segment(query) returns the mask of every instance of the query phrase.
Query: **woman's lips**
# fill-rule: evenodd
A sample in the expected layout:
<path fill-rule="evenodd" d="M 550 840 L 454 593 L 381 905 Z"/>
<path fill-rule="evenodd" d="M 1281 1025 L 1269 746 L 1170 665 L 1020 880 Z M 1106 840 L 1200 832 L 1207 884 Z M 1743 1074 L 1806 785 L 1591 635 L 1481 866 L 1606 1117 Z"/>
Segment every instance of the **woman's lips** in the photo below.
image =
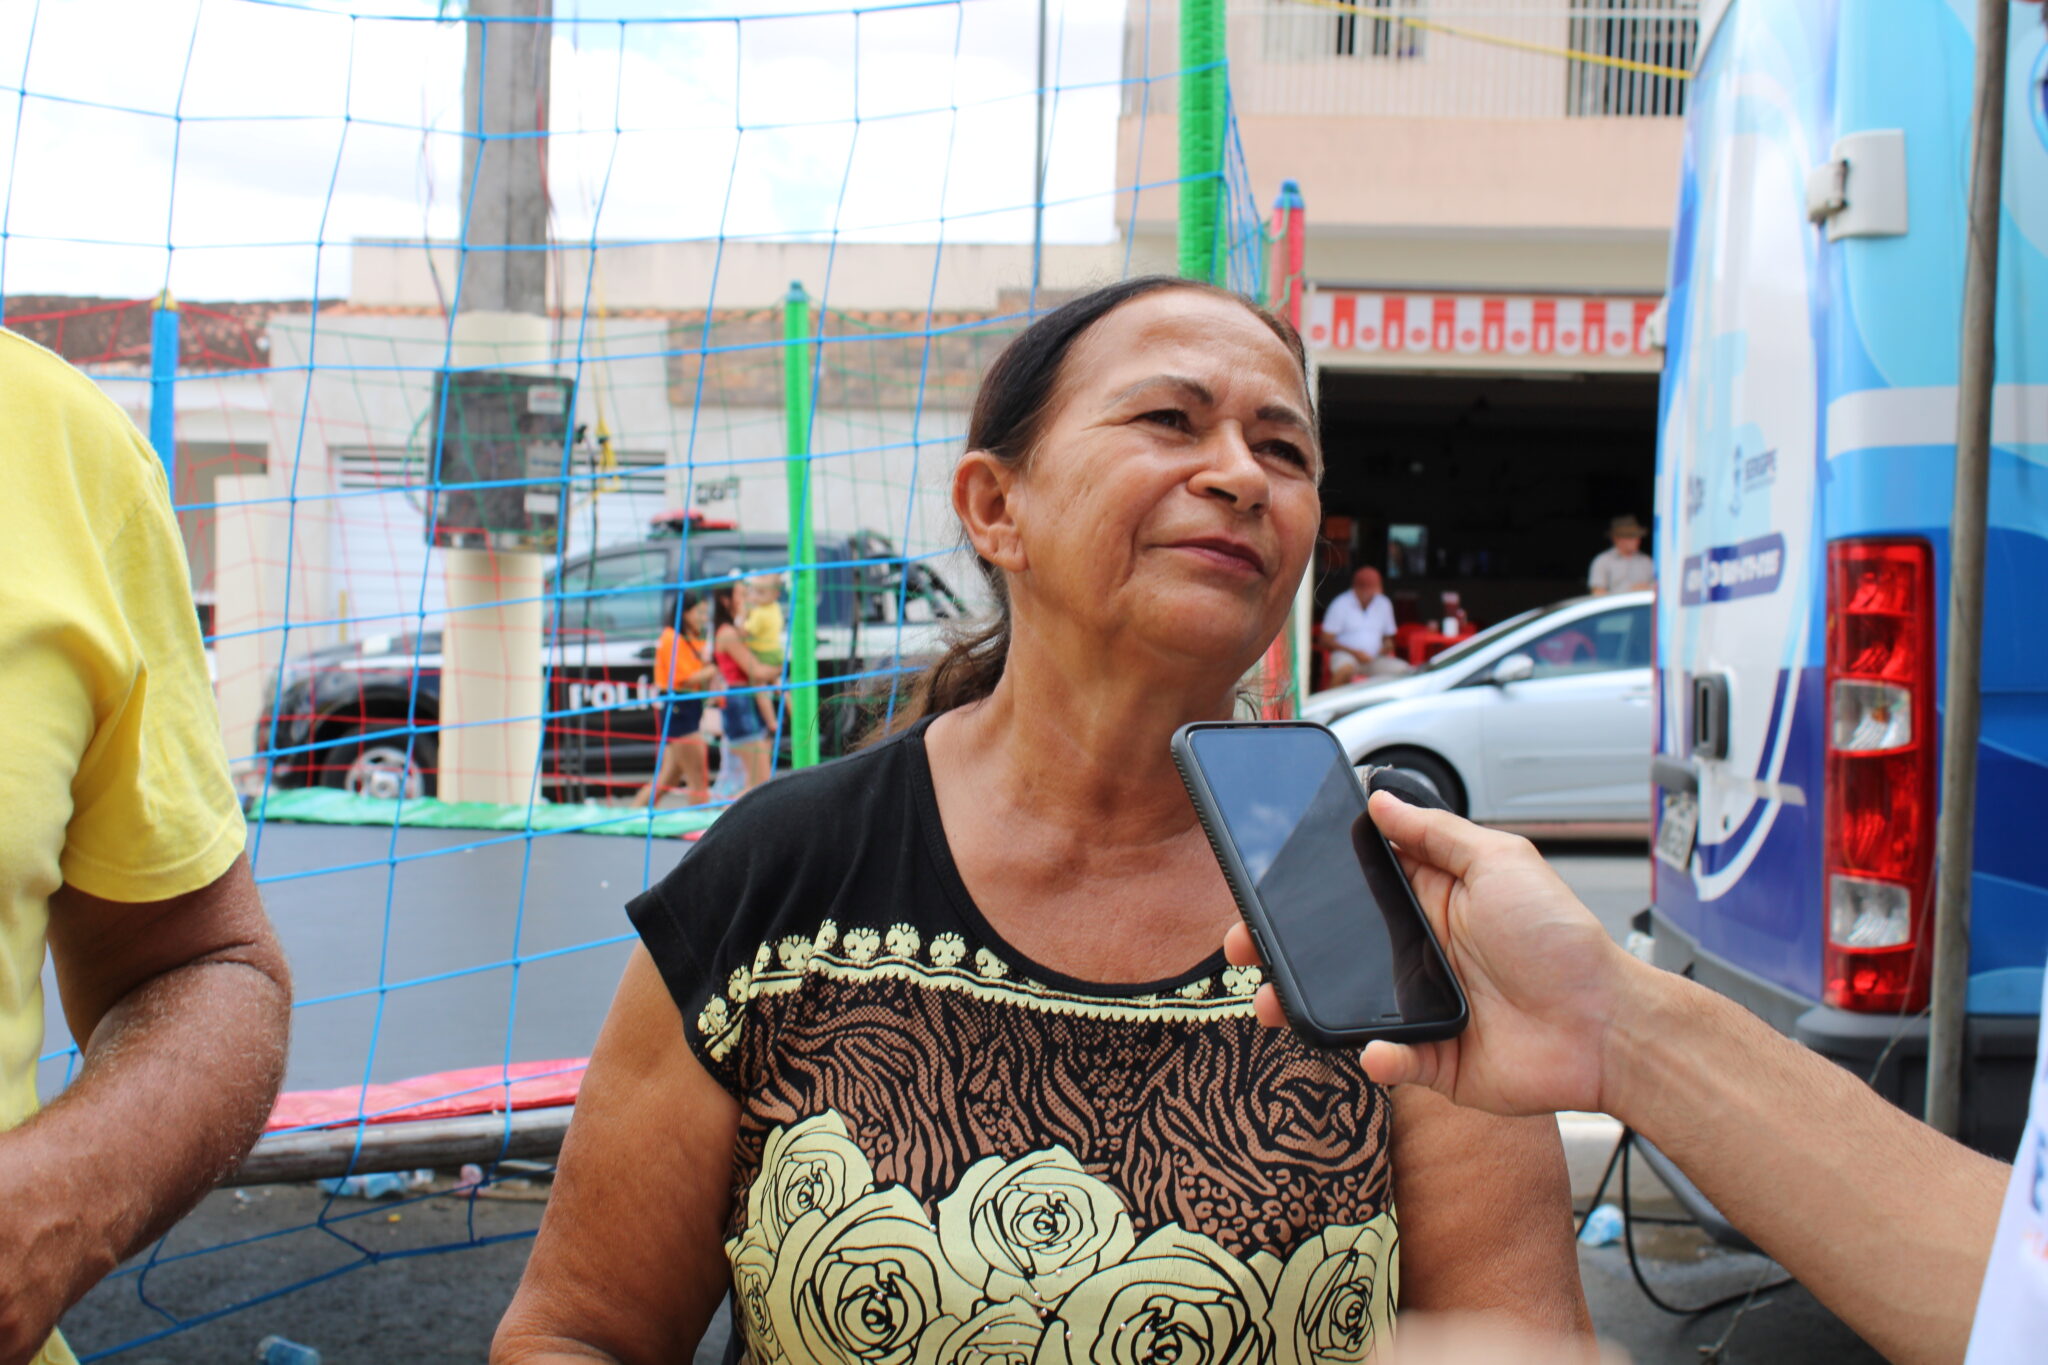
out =
<path fill-rule="evenodd" d="M 1191 553 L 1215 567 L 1250 576 L 1263 576 L 1266 568 L 1262 557 L 1248 545 L 1232 540 L 1217 538 L 1202 538 L 1175 543 L 1171 548 Z"/>

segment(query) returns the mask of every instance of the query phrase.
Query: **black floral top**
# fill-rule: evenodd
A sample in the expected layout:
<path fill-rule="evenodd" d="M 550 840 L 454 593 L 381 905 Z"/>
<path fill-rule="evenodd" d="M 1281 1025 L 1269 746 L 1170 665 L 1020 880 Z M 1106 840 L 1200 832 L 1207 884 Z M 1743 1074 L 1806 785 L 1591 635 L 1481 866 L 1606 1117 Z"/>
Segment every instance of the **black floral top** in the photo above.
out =
<path fill-rule="evenodd" d="M 691 1047 L 741 1106 L 727 1242 L 739 1335 L 754 1365 L 1285 1365 L 1367 1361 L 1390 1332 L 1398 1288 L 1398 1240 L 1391 1198 L 1388 1097 L 1344 1054 L 1326 1054 L 1256 1023 L 1249 1004 L 1260 975 L 1213 959 L 1177 979 L 1135 987 L 1093 985 L 1037 966 L 995 935 L 966 892 L 941 829 L 920 727 L 872 751 L 772 782 L 735 805 L 630 913 L 681 1008 Z"/>

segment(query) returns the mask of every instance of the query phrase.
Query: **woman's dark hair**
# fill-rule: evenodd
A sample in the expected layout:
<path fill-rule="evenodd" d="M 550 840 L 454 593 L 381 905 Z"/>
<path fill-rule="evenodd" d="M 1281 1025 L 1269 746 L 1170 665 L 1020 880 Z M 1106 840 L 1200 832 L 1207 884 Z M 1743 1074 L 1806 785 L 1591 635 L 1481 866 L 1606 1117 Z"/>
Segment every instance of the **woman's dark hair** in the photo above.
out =
<path fill-rule="evenodd" d="M 713 633 L 726 625 L 738 626 L 736 609 L 737 603 L 738 582 L 714 585 L 711 590 L 711 598 L 713 606 Z"/>
<path fill-rule="evenodd" d="M 1237 302 L 1261 321 L 1283 342 L 1306 378 L 1306 352 L 1297 331 L 1288 322 L 1244 295 L 1203 282 L 1152 274 L 1108 285 L 1065 303 L 1030 325 L 1010 342 L 985 372 L 971 414 L 966 449 L 985 451 L 1015 468 L 1027 463 L 1058 400 L 1064 363 L 1075 342 L 1100 320 L 1129 301 L 1167 290 L 1185 290 Z M 946 652 L 911 682 L 908 696 L 879 735 L 900 730 L 921 719 L 972 704 L 990 696 L 1003 673 L 1011 638 L 1011 610 L 1002 573 L 977 555 L 977 565 L 993 596 L 993 615 L 950 639 Z"/>

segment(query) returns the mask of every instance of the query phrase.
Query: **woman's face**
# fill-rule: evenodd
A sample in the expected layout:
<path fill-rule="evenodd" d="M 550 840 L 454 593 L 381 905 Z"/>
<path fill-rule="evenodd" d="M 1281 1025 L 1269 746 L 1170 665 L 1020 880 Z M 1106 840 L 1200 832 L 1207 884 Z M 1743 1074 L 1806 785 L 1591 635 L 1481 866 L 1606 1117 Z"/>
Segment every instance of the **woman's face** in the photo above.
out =
<path fill-rule="evenodd" d="M 1016 563 L 1006 562 L 1019 640 L 1045 630 L 1085 648 L 1143 652 L 1239 674 L 1254 661 L 1280 627 L 1304 573 L 1319 524 L 1320 453 L 1300 370 L 1287 347 L 1261 320 L 1234 302 L 1194 291 L 1166 290 L 1132 300 L 1100 320 L 1070 349 L 1039 444 L 1020 471 L 1013 471 L 1006 499 Z"/>
<path fill-rule="evenodd" d="M 686 609 L 683 616 L 685 626 L 693 636 L 702 637 L 707 631 L 711 617 L 711 603 L 705 599 L 699 599 Z"/>

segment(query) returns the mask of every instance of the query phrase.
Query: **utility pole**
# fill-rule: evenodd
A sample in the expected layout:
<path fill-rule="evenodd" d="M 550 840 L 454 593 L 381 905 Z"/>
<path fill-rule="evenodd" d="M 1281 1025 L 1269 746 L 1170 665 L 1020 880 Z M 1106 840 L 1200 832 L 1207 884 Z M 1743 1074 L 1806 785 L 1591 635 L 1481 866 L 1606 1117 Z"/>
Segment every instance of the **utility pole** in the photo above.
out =
<path fill-rule="evenodd" d="M 1031 268 L 1032 306 L 1037 307 L 1037 295 L 1041 286 L 1046 176 L 1047 102 L 1047 20 L 1048 0 L 1038 0 L 1037 17 L 1037 69 L 1034 169 L 1033 225 Z"/>
<path fill-rule="evenodd" d="M 1963 1053 L 1969 970 L 1975 800 L 1981 705 L 1982 614 L 1994 364 L 2008 22 L 2008 0 L 1979 0 L 1976 42 L 1974 129 L 1959 370 L 1954 505 L 1952 516 L 1947 637 L 1929 1043 L 1925 1119 L 1939 1131 L 1954 1137 L 1960 1125 Z"/>
<path fill-rule="evenodd" d="M 468 0 L 463 173 L 460 186 L 464 207 L 455 317 L 451 322 L 450 365 L 455 370 L 544 372 L 550 350 L 545 298 L 547 203 L 545 176 L 552 0 Z M 543 553 L 494 541 L 482 547 L 444 548 L 447 614 L 443 640 L 439 795 L 446 799 L 525 803 L 532 798 L 543 727 Z"/>

